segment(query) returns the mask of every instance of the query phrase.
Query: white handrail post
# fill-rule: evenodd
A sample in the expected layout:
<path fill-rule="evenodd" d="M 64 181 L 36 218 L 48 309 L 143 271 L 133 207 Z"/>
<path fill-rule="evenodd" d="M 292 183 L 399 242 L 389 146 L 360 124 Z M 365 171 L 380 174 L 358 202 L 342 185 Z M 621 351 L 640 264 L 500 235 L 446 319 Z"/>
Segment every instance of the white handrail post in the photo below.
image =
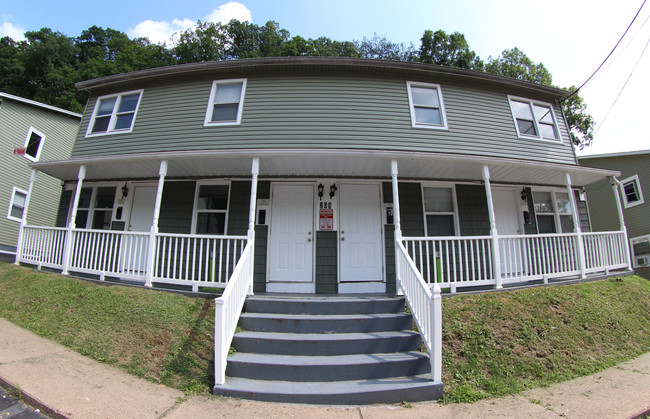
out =
<path fill-rule="evenodd" d="M 613 175 L 610 179 L 616 202 L 620 226 L 620 230 L 624 236 L 624 247 L 623 245 L 628 270 L 632 270 L 632 266 L 630 250 L 630 245 L 624 218 L 624 213 L 618 189 L 620 182 Z"/>
<path fill-rule="evenodd" d="M 215 385 L 223 385 L 225 382 L 225 372 L 227 351 L 225 347 L 226 337 L 225 335 L 226 331 L 226 327 L 225 320 L 226 316 L 225 309 L 226 311 L 225 301 L 220 298 L 215 298 L 215 322 L 214 326 L 215 338 L 215 345 L 214 350 L 215 354 Z"/>
<path fill-rule="evenodd" d="M 586 259 L 585 250 L 579 218 L 579 214 L 576 201 L 572 189 L 571 177 L 569 173 L 565 173 L 566 181 L 566 186 L 570 204 L 573 215 L 573 220 L 574 230 L 577 235 L 577 244 L 578 259 L 580 274 L 580 278 L 586 278 Z"/>
<path fill-rule="evenodd" d="M 166 160 L 162 160 L 159 169 L 159 178 L 155 203 L 153 221 L 150 231 L 149 240 L 147 259 L 145 281 L 145 287 L 151 288 L 153 279 L 156 254 L 156 237 L 158 233 L 158 228 L 164 183 L 168 168 L 168 163 Z M 194 288 L 197 286 L 193 285 L 193 291 L 198 291 Z"/>
<path fill-rule="evenodd" d="M 19 227 L 19 231 L 16 252 L 15 265 L 19 265 L 19 260 L 21 256 L 23 247 L 23 237 L 24 227 L 26 223 L 29 206 L 32 194 L 33 187 L 38 171 L 37 169 L 32 169 L 30 177 L 29 185 L 24 205 L 23 212 L 20 223 Z"/>
<path fill-rule="evenodd" d="M 490 232 L 492 239 L 492 243 L 493 249 L 492 253 L 493 267 L 493 271 L 495 279 L 495 289 L 503 289 L 501 274 L 501 259 L 498 232 L 495 219 L 493 200 L 491 188 L 489 167 L 487 165 L 483 165 L 483 177 L 486 193 L 490 226 Z"/>
<path fill-rule="evenodd" d="M 432 336 L 432 353 L 430 354 L 431 372 L 432 380 L 435 382 L 441 382 L 442 370 L 442 319 L 441 296 L 441 290 L 438 284 L 435 283 L 432 290 L 432 297 L 430 301 L 431 307 L 430 336 Z"/>
<path fill-rule="evenodd" d="M 393 211 L 395 250 L 395 266 L 396 288 L 396 294 L 399 296 L 404 295 L 399 276 L 400 276 L 400 267 L 398 253 L 397 243 L 402 241 L 401 221 L 400 214 L 399 193 L 397 175 L 398 177 L 398 165 L 397 160 L 393 159 L 391 162 L 391 174 L 393 198 Z"/>
<path fill-rule="evenodd" d="M 62 265 L 62 274 L 66 276 L 69 272 L 69 267 L 71 259 L 71 255 L 72 243 L 74 236 L 73 230 L 76 225 L 76 215 L 80 198 L 81 191 L 86 174 L 87 165 L 81 165 L 78 174 L 78 179 L 75 191 L 75 195 L 66 233 Z"/>
<path fill-rule="evenodd" d="M 251 257 L 250 276 L 247 295 L 253 295 L 254 293 L 253 289 L 254 271 L 254 258 L 255 236 L 255 214 L 256 208 L 257 192 L 259 169 L 259 158 L 255 157 L 252 161 L 252 166 L 251 171 L 252 173 L 251 190 L 249 211 L 248 234 L 248 242 L 251 243 L 252 248 Z"/>

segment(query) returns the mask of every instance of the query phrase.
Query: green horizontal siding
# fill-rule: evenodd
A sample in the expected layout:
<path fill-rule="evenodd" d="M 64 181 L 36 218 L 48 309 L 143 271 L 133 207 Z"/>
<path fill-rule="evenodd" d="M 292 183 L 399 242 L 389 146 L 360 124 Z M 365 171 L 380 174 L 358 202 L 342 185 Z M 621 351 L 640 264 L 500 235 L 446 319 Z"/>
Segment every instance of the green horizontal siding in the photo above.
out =
<path fill-rule="evenodd" d="M 507 98 L 508 94 L 523 94 L 490 89 L 484 85 L 450 83 L 434 79 L 424 81 L 441 84 L 449 130 L 413 128 L 409 112 L 406 79 L 318 74 L 304 75 L 281 75 L 270 73 L 266 75 L 249 75 L 248 79 L 241 125 L 203 127 L 212 81 L 206 78 L 182 81 L 169 85 L 129 86 L 145 88 L 132 133 L 85 138 L 86 128 L 96 100 L 94 96 L 89 102 L 74 152 L 74 156 L 99 156 L 146 152 L 273 148 L 313 148 L 386 150 L 469 154 L 574 164 L 575 160 L 559 110 L 554 109 L 565 141 L 556 143 L 517 138 Z M 246 77 L 246 74 L 236 74 L 231 77 Z"/>

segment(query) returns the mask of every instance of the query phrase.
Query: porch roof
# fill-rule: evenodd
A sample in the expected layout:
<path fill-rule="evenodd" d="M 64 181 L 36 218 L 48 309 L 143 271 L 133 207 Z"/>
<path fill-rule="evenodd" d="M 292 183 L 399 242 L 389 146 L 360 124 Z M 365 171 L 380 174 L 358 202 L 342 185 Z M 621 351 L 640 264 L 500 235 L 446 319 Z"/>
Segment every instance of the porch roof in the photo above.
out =
<path fill-rule="evenodd" d="M 487 157 L 431 153 L 344 150 L 328 150 L 324 151 L 299 149 L 265 150 L 252 150 L 171 152 L 165 153 L 138 154 L 103 157 L 79 157 L 66 160 L 31 163 L 32 167 L 64 181 L 76 181 L 79 168 L 83 164 L 87 165 L 86 181 L 149 179 L 157 178 L 161 160 L 168 160 L 167 178 L 251 177 L 251 160 L 257 156 L 260 161 L 259 177 L 276 178 L 289 177 L 312 178 L 390 178 L 391 159 L 397 160 L 400 180 L 407 179 L 469 182 L 482 181 L 482 165 L 488 165 L 492 183 L 528 185 L 565 186 L 565 173 L 570 173 L 573 186 L 583 186 L 610 176 L 619 176 L 620 172 L 616 171 L 569 165 Z"/>

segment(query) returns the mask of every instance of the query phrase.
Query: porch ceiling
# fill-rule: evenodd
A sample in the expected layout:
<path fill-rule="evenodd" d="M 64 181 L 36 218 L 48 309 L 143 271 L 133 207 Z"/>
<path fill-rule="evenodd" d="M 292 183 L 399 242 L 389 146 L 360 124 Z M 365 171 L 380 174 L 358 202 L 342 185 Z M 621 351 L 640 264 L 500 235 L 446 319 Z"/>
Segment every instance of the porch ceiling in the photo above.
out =
<path fill-rule="evenodd" d="M 399 179 L 471 181 L 482 181 L 482 165 L 488 165 L 492 183 L 507 183 L 531 185 L 565 185 L 565 173 L 570 173 L 574 186 L 584 186 L 608 176 L 619 176 L 621 172 L 577 166 L 506 159 L 440 154 L 422 154 L 403 152 L 396 152 L 344 150 L 327 151 L 317 150 L 256 150 L 248 151 L 160 153 L 102 157 L 76 158 L 68 160 L 32 163 L 32 167 L 64 181 L 75 181 L 81 164 L 87 164 L 86 180 L 106 180 L 151 179 L 157 178 L 161 160 L 168 160 L 167 178 L 250 177 L 252 159 L 258 156 L 260 160 L 260 177 L 278 178 L 285 177 L 320 178 L 390 178 L 391 159 L 398 160 Z"/>

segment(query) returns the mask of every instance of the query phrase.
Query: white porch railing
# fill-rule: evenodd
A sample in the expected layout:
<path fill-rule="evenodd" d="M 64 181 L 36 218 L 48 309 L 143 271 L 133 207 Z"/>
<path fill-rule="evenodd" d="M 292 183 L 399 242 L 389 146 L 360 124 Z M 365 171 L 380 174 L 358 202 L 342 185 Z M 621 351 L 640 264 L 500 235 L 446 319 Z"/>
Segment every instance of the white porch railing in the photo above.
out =
<path fill-rule="evenodd" d="M 583 240 L 584 250 L 584 272 L 589 273 L 627 268 L 625 232 L 616 231 L 612 232 L 498 236 L 501 279 L 504 284 L 524 282 L 534 280 L 582 275 L 578 240 Z M 491 236 L 455 237 L 402 237 L 402 243 L 425 281 L 430 285 L 437 284 L 442 288 L 449 288 L 455 293 L 457 287 L 496 285 L 495 270 L 493 259 L 493 242 Z"/>
<path fill-rule="evenodd" d="M 254 240 L 250 239 L 246 245 L 230 279 L 221 297 L 215 299 L 215 385 L 221 385 L 225 383 L 226 360 L 229 350 L 246 297 L 252 289 L 253 273 L 253 256 Z"/>
<path fill-rule="evenodd" d="M 441 382 L 442 356 L 442 315 L 440 289 L 438 285 L 434 283 L 432 289 L 422 276 L 418 268 L 401 242 L 396 241 L 396 253 L 397 277 L 398 285 L 402 290 L 430 357 L 431 369 L 431 377 L 434 382 Z"/>
<path fill-rule="evenodd" d="M 66 232 L 66 228 L 59 228 L 24 226 L 22 236 L 23 244 L 20 255 L 18 255 L 20 261 L 27 263 L 50 268 L 61 269 L 63 265 L 63 257 Z"/>

